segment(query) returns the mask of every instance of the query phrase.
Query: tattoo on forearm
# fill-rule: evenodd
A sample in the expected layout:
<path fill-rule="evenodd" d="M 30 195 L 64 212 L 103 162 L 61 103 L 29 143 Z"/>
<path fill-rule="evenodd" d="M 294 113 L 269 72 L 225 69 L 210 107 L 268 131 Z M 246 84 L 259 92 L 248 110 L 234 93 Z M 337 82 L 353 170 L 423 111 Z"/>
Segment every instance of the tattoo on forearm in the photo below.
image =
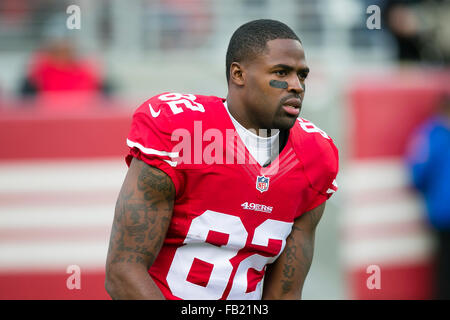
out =
<path fill-rule="evenodd" d="M 289 246 L 287 245 L 285 249 L 286 257 L 286 262 L 283 266 L 282 273 L 283 273 L 283 277 L 281 280 L 283 293 L 289 292 L 291 290 L 296 269 L 293 265 L 294 260 L 297 260 L 295 254 L 297 248 L 295 245 Z"/>
<path fill-rule="evenodd" d="M 311 239 L 308 234 L 304 232 L 301 228 L 294 226 L 290 236 L 288 237 L 284 253 L 285 253 L 285 262 L 282 268 L 281 288 L 283 293 L 285 294 L 291 291 L 294 283 L 296 281 L 300 278 L 304 280 L 310 268 L 312 261 L 314 242 L 314 238 Z M 298 243 L 300 243 L 300 247 L 298 247 Z M 301 236 L 301 241 L 298 240 Z"/>
<path fill-rule="evenodd" d="M 144 164 L 137 179 L 136 186 L 127 188 L 132 190 L 122 190 L 116 205 L 116 214 L 112 229 L 109 247 L 109 252 L 114 252 L 114 256 L 111 259 L 111 263 L 135 263 L 147 265 L 153 263 L 156 257 L 156 253 L 162 245 L 164 238 L 161 234 L 164 234 L 168 227 L 170 220 L 167 213 L 172 212 L 174 196 L 175 191 L 172 181 L 165 173 L 161 172 Z M 154 199 L 154 194 L 158 195 L 158 199 Z"/>

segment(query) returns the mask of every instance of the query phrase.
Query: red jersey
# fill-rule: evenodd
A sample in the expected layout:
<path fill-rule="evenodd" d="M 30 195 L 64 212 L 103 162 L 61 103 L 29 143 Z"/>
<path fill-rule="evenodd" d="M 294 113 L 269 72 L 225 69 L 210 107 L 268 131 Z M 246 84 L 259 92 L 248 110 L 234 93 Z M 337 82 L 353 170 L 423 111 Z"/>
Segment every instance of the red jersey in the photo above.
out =
<path fill-rule="evenodd" d="M 225 100 L 214 96 L 196 96 L 189 94 L 165 93 L 148 100 L 135 111 L 127 143 L 130 148 L 127 164 L 135 157 L 165 172 L 173 181 L 176 193 L 172 219 L 162 248 L 148 272 L 167 299 L 260 299 L 266 265 L 275 261 L 282 251 L 295 219 L 324 202 L 338 189 L 335 180 L 338 170 L 338 152 L 331 138 L 309 121 L 299 118 L 290 130 L 288 139 L 280 154 L 270 165 L 263 167 L 254 160 L 237 133 L 224 104 Z"/>

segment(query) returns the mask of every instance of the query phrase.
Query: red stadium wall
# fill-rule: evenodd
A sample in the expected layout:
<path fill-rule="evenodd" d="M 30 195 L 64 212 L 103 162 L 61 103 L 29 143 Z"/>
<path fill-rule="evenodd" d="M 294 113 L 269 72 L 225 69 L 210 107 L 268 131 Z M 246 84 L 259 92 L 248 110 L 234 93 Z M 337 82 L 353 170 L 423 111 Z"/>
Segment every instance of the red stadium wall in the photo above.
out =
<path fill-rule="evenodd" d="M 433 292 L 433 253 L 434 243 L 425 219 L 425 212 L 420 200 L 409 186 L 407 173 L 402 161 L 405 147 L 412 130 L 432 114 L 439 98 L 450 82 L 450 74 L 425 71 L 408 71 L 357 79 L 349 90 L 350 121 L 352 125 L 347 134 L 350 156 L 346 168 L 346 200 L 342 223 L 343 248 L 342 252 L 349 299 L 431 299 Z M 374 273 L 367 270 L 372 264 L 380 267 L 381 285 L 377 288 L 367 286 L 368 278 Z"/>
<path fill-rule="evenodd" d="M 118 109 L 99 109 L 95 109 L 75 113 L 69 112 L 57 112 L 34 110 L 0 110 L 0 160 L 47 159 L 109 157 L 123 155 L 127 150 L 125 142 L 131 121 L 131 112 Z"/>
<path fill-rule="evenodd" d="M 127 151 L 125 140 L 130 127 L 132 110 L 118 107 L 104 107 L 93 105 L 89 108 L 56 110 L 38 104 L 24 109 L 20 107 L 0 108 L 0 203 L 1 217 L 0 232 L 0 299 L 108 299 L 104 286 L 104 256 L 106 252 L 115 199 L 119 190 L 117 186 L 108 187 L 108 181 L 100 182 L 108 178 L 108 172 L 117 168 L 122 172 L 127 170 L 123 157 Z M 70 261 L 81 266 L 81 289 L 68 289 L 66 282 L 70 275 L 65 270 Z M 65 186 L 64 180 L 76 182 L 79 172 L 89 178 L 90 172 L 100 177 L 93 180 L 99 187 L 90 186 L 86 183 L 87 191 L 79 186 Z M 34 220 L 41 216 L 44 221 L 53 211 L 61 213 L 54 222 L 37 221 L 28 224 L 26 219 Z M 30 177 L 20 184 L 14 178 L 24 170 L 30 173 Z M 97 214 L 96 207 L 111 213 L 102 215 L 107 218 L 89 217 Z M 53 181 L 62 181 L 61 190 L 46 183 L 46 179 Z M 26 217 L 17 223 L 14 217 L 16 213 Z M 82 212 L 86 218 L 74 217 Z M 70 224 L 71 219 L 75 219 L 75 225 Z M 95 225 L 87 225 L 91 219 Z M 39 179 L 43 180 L 39 187 Z M 73 207 L 80 208 L 77 212 Z M 121 179 L 119 175 L 115 182 Z"/>

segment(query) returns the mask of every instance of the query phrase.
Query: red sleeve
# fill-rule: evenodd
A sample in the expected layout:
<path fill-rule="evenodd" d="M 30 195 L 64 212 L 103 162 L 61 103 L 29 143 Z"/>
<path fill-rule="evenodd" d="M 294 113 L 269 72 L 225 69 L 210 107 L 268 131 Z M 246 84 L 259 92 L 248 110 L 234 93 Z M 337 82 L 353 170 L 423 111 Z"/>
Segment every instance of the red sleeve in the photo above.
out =
<path fill-rule="evenodd" d="M 325 153 L 322 155 L 327 158 L 323 160 L 323 166 L 321 166 L 322 179 L 320 179 L 322 183 L 314 185 L 313 189 L 316 193 L 316 196 L 312 200 L 305 212 L 309 211 L 315 208 L 320 205 L 331 197 L 338 189 L 336 178 L 338 173 L 339 163 L 338 150 L 330 138 L 329 143 L 331 148 Z"/>
<path fill-rule="evenodd" d="M 127 165 L 130 165 L 132 158 L 134 157 L 144 162 L 165 172 L 172 180 L 175 186 L 177 195 L 179 195 L 183 186 L 181 173 L 177 171 L 177 164 L 178 152 L 173 152 L 174 143 L 171 139 L 172 130 L 171 129 L 171 124 L 167 116 L 166 111 L 164 106 L 159 104 L 156 98 L 152 98 L 144 103 L 135 111 L 132 122 L 130 132 L 127 138 L 127 144 L 130 149 L 126 159 Z"/>
<path fill-rule="evenodd" d="M 304 192 L 305 196 L 302 203 L 297 210 L 296 214 L 296 218 L 304 213 L 313 209 L 320 205 L 330 198 L 334 192 L 338 189 L 336 178 L 338 173 L 339 163 L 338 150 L 333 141 L 326 133 L 311 122 L 305 119 L 298 118 L 298 126 L 294 127 L 295 144 L 294 145 L 298 158 L 302 164 L 304 174 L 309 186 Z"/>

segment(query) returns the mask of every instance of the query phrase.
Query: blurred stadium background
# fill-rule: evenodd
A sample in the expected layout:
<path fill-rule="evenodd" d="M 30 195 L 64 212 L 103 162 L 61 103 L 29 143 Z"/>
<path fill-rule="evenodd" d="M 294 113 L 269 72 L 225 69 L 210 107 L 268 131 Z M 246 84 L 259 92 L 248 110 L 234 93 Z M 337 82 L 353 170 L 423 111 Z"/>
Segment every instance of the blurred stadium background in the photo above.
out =
<path fill-rule="evenodd" d="M 116 198 L 127 169 L 123 157 L 126 151 L 125 141 L 133 110 L 147 98 L 164 91 L 226 96 L 225 53 L 231 35 L 238 26 L 252 19 L 271 18 L 285 22 L 295 30 L 302 40 L 311 70 L 302 116 L 312 121 L 334 138 L 341 155 L 340 191 L 331 198 L 317 233 L 315 257 L 304 288 L 304 299 L 432 299 L 434 243 L 420 197 L 409 187 L 408 176 L 402 162 L 406 142 L 412 130 L 433 112 L 439 94 L 449 86 L 450 36 L 450 1 L 400 1 L 404 5 L 395 7 L 393 1 L 361 0 L 131 0 L 64 1 L 60 0 L 0 0 L 0 299 L 108 299 L 103 287 L 105 259 Z M 79 61 L 71 75 L 72 87 L 58 86 L 58 77 L 32 85 L 50 72 L 47 59 L 73 59 L 73 51 Z M 372 13 L 365 12 L 371 4 L 381 7 L 381 29 L 370 30 L 365 23 Z M 78 265 L 81 271 L 81 289 L 69 289 L 67 267 Z M 65 11 L 71 5 L 80 6 L 81 29 L 69 29 L 66 23 L 71 14 Z M 371 288 L 367 285 L 374 265 L 381 269 L 381 288 Z"/>

